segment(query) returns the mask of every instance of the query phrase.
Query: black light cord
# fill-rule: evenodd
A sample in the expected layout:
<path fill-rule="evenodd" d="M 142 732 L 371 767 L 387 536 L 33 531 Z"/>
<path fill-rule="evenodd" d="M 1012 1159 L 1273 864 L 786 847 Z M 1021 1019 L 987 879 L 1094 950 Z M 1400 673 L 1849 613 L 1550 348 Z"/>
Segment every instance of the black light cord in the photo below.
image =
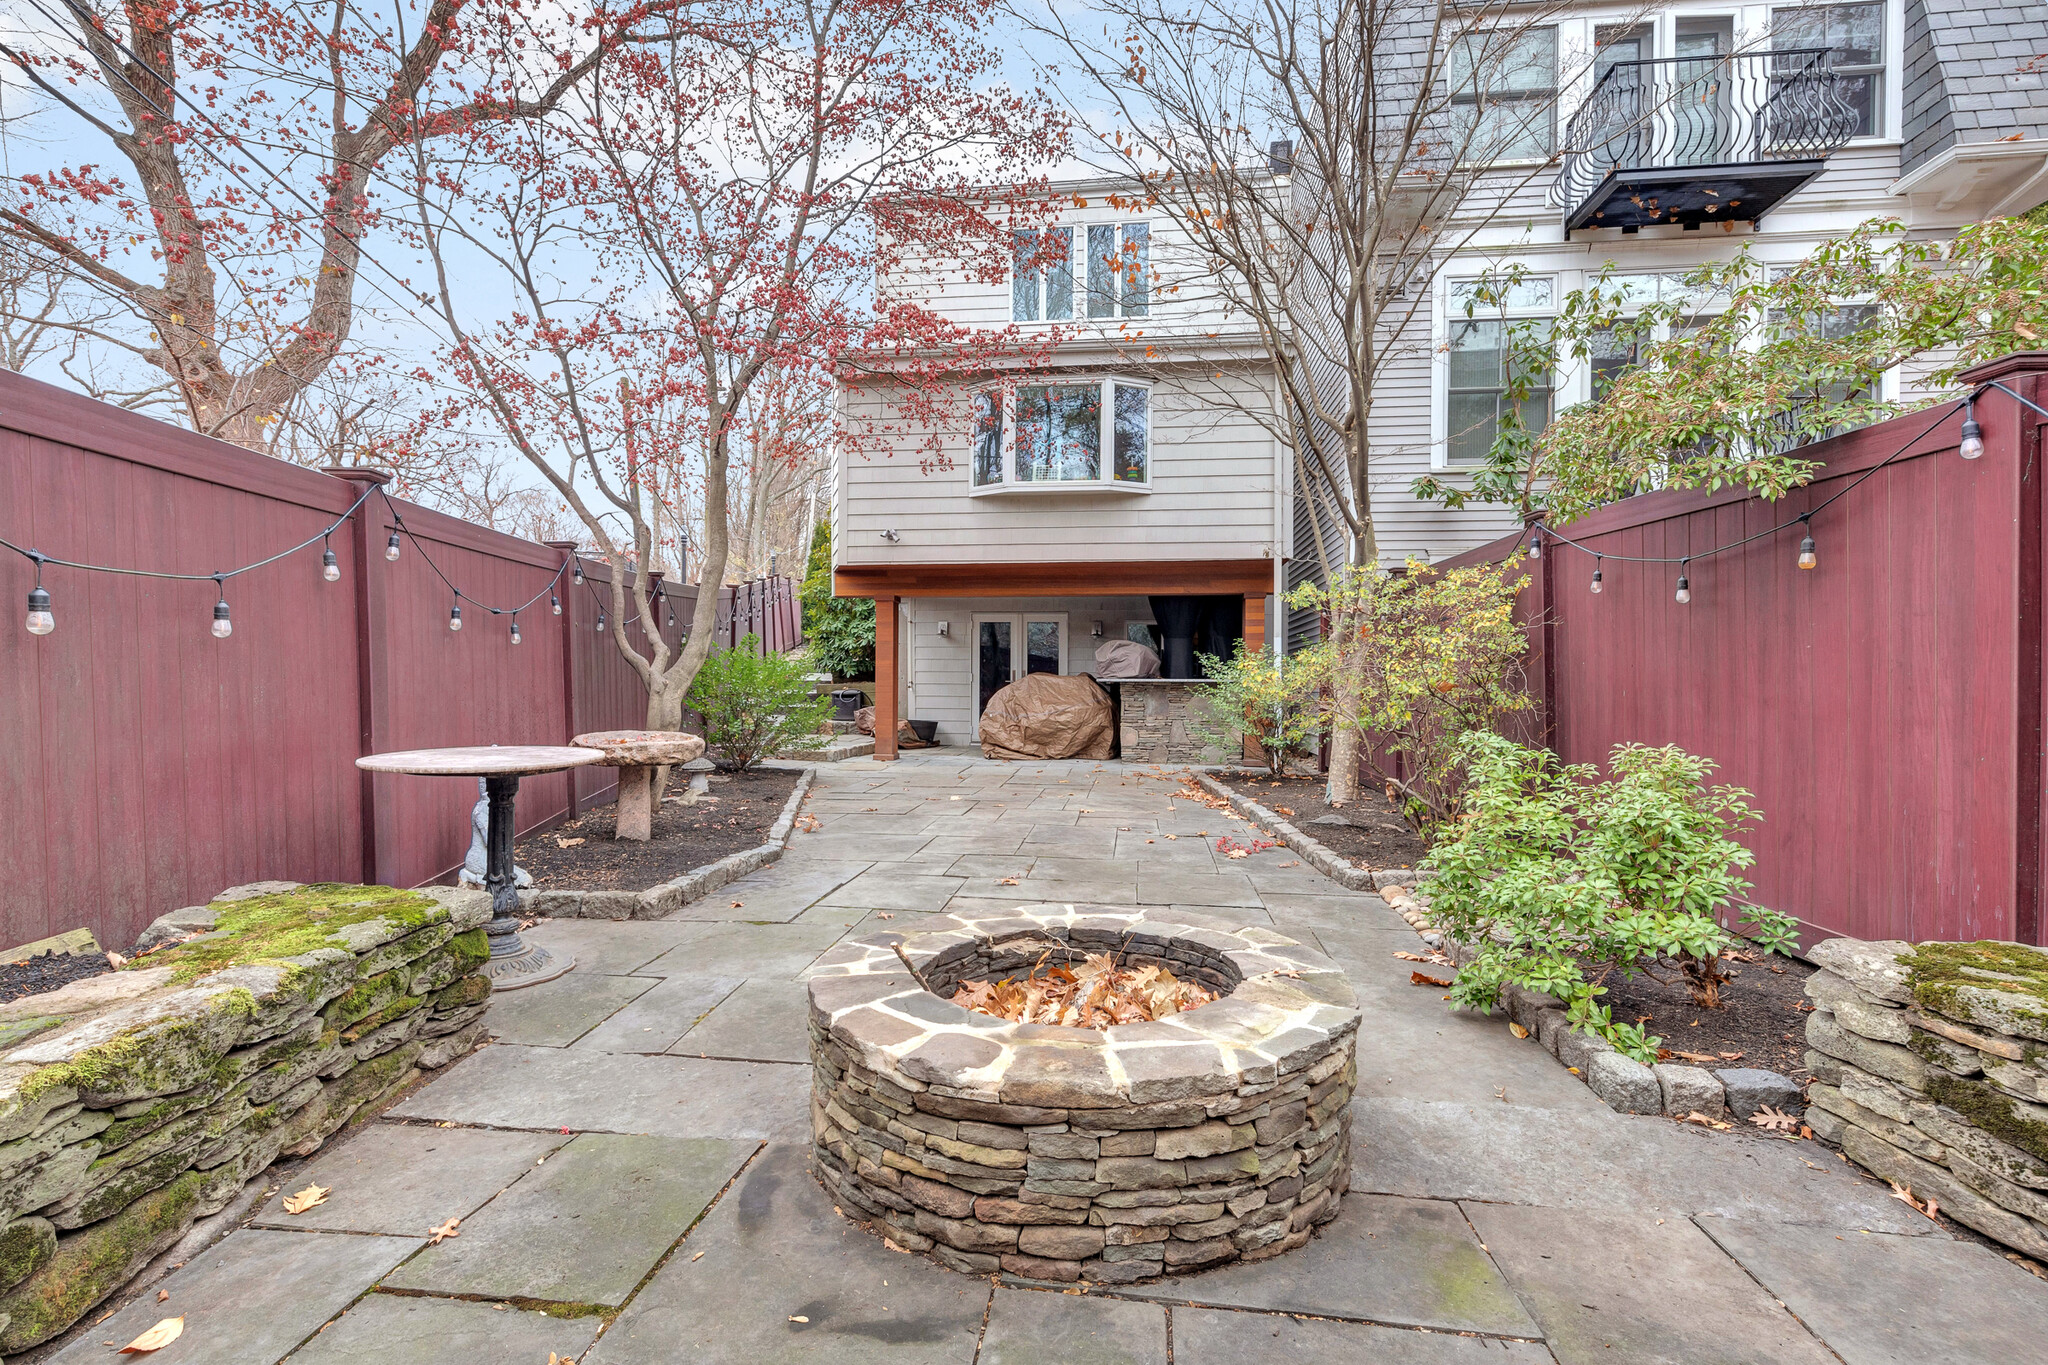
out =
<path fill-rule="evenodd" d="M 433 560 L 420 537 L 407 526 L 395 503 L 384 493 L 384 501 L 396 528 L 411 542 L 421 558 L 450 591 L 456 600 L 469 602 L 493 615 L 516 614 L 529 608 L 542 597 L 558 586 L 563 573 L 569 568 L 570 561 L 565 560 L 541 589 L 519 606 L 506 608 L 492 606 L 464 592 L 456 586 Z M 379 485 L 376 491 L 383 492 Z"/>

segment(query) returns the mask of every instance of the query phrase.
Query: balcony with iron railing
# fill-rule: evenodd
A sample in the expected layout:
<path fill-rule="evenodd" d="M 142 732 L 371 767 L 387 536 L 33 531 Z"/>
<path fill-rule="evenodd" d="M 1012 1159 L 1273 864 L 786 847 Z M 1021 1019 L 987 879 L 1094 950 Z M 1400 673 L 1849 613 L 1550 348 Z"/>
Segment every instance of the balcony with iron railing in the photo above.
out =
<path fill-rule="evenodd" d="M 1824 170 L 1827 157 L 1847 143 L 1860 122 L 1825 49 L 1795 50 L 1616 62 L 1604 69 L 1567 124 L 1561 171 L 1551 190 L 1552 202 L 1563 210 L 1565 231 L 1614 227 L 1631 234 L 1644 226 L 1677 224 L 1695 231 L 1701 223 L 1756 221 Z"/>

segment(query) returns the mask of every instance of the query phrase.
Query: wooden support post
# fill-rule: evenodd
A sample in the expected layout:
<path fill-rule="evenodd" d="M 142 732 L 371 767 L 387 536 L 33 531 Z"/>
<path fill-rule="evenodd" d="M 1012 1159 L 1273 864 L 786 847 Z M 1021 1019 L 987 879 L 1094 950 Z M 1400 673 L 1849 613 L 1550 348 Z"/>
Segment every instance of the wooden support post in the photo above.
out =
<path fill-rule="evenodd" d="M 1246 593 L 1243 600 L 1242 640 L 1247 654 L 1263 649 L 1266 642 L 1265 595 Z M 1247 734 L 1242 743 L 1242 759 L 1256 766 L 1263 766 L 1265 762 L 1264 751 L 1253 737 Z"/>
<path fill-rule="evenodd" d="M 875 598 L 875 758 L 881 762 L 897 759 L 898 705 L 898 597 L 891 595 Z"/>
<path fill-rule="evenodd" d="M 580 594 L 571 591 L 571 576 L 565 572 L 552 591 L 559 597 L 562 606 L 561 627 L 563 683 L 563 717 L 562 744 L 582 730 L 576 713 L 575 696 L 575 653 L 574 626 Z M 571 769 L 563 773 L 567 784 L 567 819 L 574 820 L 581 813 L 580 770 Z M 577 541 L 565 540 L 542 542 L 561 553 L 563 564 L 570 564 L 577 548 Z"/>

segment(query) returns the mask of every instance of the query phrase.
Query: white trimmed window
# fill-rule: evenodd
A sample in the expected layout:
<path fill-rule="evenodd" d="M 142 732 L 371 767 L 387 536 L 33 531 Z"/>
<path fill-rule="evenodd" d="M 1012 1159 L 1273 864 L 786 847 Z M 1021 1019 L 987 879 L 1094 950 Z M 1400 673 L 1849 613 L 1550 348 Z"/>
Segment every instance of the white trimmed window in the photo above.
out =
<path fill-rule="evenodd" d="M 1855 136 L 1877 136 L 1885 133 L 1886 121 L 1884 84 L 1886 7 L 1882 0 L 1867 3 L 1823 4 L 1776 8 L 1771 11 L 1771 43 L 1773 50 L 1826 49 L 1831 56 L 1838 95 L 1859 113 Z"/>
<path fill-rule="evenodd" d="M 1511 394 L 1511 329 L 1517 322 L 1548 317 L 1553 309 L 1554 285 L 1550 277 L 1528 277 L 1507 288 L 1498 303 L 1474 303 L 1475 281 L 1452 282 L 1449 293 L 1443 463 L 1453 467 L 1482 464 L 1499 433 L 1503 411 L 1516 406 L 1525 425 L 1534 433 L 1547 426 L 1552 410 L 1552 369 L 1536 376 L 1528 394 L 1517 403 Z"/>
<path fill-rule="evenodd" d="M 1445 70 L 1451 103 L 1454 144 L 1460 163 L 1470 165 L 1545 161 L 1554 151 L 1558 84 L 1558 29 L 1550 25 L 1509 33 L 1490 30 L 1465 35 L 1451 48 Z"/>
<path fill-rule="evenodd" d="M 1149 490 L 1151 386 L 1119 377 L 1016 385 L 1011 390 L 987 389 L 974 393 L 970 488 L 974 492 L 1098 489 Z"/>
<path fill-rule="evenodd" d="M 1074 276 L 1072 267 L 1073 229 L 1063 228 L 1013 231 L 1013 321 L 1065 320 L 1073 317 Z"/>

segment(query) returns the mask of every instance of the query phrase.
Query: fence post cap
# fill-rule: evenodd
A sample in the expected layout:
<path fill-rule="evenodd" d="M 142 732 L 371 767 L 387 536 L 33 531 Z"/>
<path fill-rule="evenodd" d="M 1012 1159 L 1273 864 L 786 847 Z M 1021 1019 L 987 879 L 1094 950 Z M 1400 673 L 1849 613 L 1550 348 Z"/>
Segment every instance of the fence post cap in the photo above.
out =
<path fill-rule="evenodd" d="M 384 485 L 391 483 L 396 476 L 393 471 L 372 466 L 325 466 L 319 471 L 331 476 L 358 482 L 366 482 Z"/>
<path fill-rule="evenodd" d="M 2012 353 L 1984 363 L 1963 372 L 1959 377 L 1965 384 L 1978 385 L 2019 373 L 2048 371 L 2048 350 L 2031 350 Z"/>

